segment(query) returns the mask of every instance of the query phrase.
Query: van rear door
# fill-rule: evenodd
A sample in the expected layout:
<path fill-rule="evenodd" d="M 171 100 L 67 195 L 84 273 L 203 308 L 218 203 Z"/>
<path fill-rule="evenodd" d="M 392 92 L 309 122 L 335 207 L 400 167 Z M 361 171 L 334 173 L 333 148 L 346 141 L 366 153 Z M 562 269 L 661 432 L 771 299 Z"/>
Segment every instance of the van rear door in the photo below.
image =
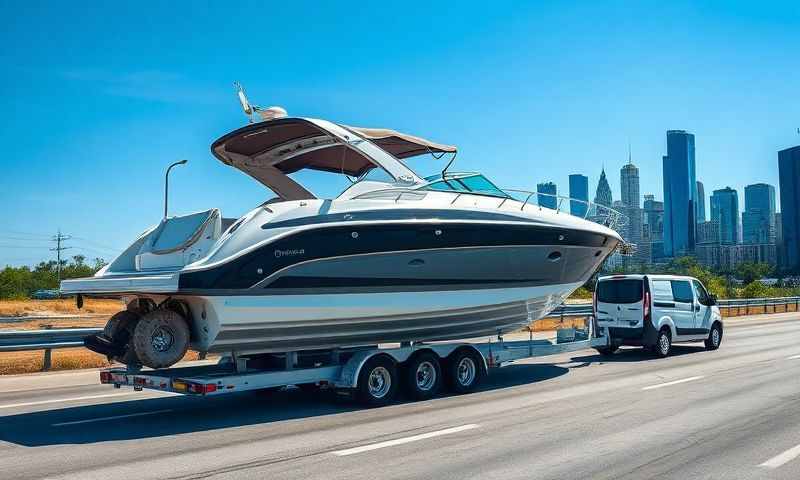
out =
<path fill-rule="evenodd" d="M 616 278 L 612 277 L 599 281 L 597 285 L 597 319 L 600 326 L 621 327 L 629 328 L 637 327 L 643 318 L 643 298 L 644 288 L 642 279 L 622 277 Z"/>

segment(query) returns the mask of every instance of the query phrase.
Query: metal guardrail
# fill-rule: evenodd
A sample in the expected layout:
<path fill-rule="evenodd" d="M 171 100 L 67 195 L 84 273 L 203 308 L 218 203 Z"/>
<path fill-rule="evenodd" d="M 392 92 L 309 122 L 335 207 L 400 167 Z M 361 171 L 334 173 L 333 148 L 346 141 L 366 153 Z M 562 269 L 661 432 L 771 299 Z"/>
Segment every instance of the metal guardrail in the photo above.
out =
<path fill-rule="evenodd" d="M 82 347 L 85 336 L 102 332 L 102 328 L 64 328 L 60 329 L 30 330 L 0 330 L 0 352 L 45 350 L 44 370 L 50 369 L 50 353 L 51 349 Z M 745 314 L 753 307 L 763 307 L 765 314 L 768 307 L 795 305 L 796 311 L 800 311 L 800 296 L 795 297 L 768 298 L 758 299 L 728 299 L 718 300 L 719 308 L 735 309 L 739 310 L 745 307 Z M 592 315 L 592 303 L 581 303 L 579 304 L 564 304 L 556 308 L 549 314 L 547 318 Z"/>

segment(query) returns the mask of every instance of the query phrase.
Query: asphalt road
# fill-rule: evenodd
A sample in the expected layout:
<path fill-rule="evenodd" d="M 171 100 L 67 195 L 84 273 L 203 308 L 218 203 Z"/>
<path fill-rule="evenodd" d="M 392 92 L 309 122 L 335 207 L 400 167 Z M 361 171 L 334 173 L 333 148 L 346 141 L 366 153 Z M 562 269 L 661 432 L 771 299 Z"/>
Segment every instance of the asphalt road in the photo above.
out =
<path fill-rule="evenodd" d="M 204 399 L 114 389 L 97 384 L 96 371 L 0 378 L 0 478 L 129 478 L 369 479 L 373 478 L 634 479 L 800 479 L 800 314 L 781 314 L 728 320 L 722 348 L 707 353 L 701 345 L 679 346 L 668 359 L 655 359 L 629 348 L 606 360 L 590 350 L 518 363 L 492 373 L 480 392 L 367 410 L 325 401 L 296 390 L 274 393 L 247 393 Z"/>

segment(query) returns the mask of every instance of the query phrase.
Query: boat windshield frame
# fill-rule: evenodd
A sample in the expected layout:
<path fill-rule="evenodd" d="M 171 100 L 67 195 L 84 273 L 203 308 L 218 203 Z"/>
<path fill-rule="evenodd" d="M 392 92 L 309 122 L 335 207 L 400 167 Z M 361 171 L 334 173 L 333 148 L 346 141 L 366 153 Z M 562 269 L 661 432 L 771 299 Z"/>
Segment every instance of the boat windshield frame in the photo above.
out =
<path fill-rule="evenodd" d="M 445 191 L 444 192 L 472 194 L 502 198 L 511 198 L 513 197 L 495 184 L 484 175 L 478 172 L 448 172 L 443 175 L 439 174 L 424 177 L 427 183 L 420 188 L 422 190 Z M 467 179 L 479 179 L 486 184 L 483 188 L 475 188 L 476 185 L 469 186 Z M 442 185 L 449 187 L 447 188 L 435 188 Z"/>

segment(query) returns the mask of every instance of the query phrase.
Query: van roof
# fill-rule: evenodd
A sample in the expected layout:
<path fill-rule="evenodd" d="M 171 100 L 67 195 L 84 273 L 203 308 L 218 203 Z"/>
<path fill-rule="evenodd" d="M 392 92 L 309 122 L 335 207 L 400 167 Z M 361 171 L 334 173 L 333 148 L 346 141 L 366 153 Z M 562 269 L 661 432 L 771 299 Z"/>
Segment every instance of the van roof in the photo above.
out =
<path fill-rule="evenodd" d="M 619 274 L 617 275 L 610 275 L 599 277 L 597 282 L 613 280 L 630 279 L 641 280 L 647 277 L 652 280 L 696 280 L 696 278 L 688 276 L 657 274 Z"/>

